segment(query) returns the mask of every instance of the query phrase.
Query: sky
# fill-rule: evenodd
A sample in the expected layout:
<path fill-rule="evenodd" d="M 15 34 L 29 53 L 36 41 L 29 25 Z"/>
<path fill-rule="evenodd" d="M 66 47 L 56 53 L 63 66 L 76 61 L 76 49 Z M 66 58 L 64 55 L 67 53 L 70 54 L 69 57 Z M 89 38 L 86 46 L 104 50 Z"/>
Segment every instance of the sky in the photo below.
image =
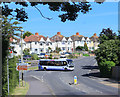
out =
<path fill-rule="evenodd" d="M 28 14 L 29 19 L 28 20 L 27 22 L 21 22 L 20 26 L 22 26 L 24 31 L 29 31 L 33 33 L 34 35 L 37 31 L 39 34 L 40 35 L 42 35 L 46 37 L 51 37 L 57 33 L 57 32 L 61 32 L 61 34 L 67 37 L 71 36 L 76 34 L 76 32 L 79 32 L 79 34 L 84 36 L 87 37 L 91 37 L 96 32 L 98 37 L 103 28 L 108 29 L 106 28 L 111 28 L 113 31 L 118 33 L 118 2 L 104 2 L 103 4 L 99 4 L 92 2 L 91 1 L 91 6 L 92 10 L 90 10 L 87 14 L 79 13 L 79 14 L 78 18 L 74 21 L 68 21 L 68 20 L 65 22 L 61 22 L 61 19 L 57 16 L 60 14 L 62 14 L 62 12 L 58 12 L 50 11 L 48 7 L 49 6 L 43 5 L 37 5 L 37 7 L 41 10 L 42 14 L 46 17 L 52 18 L 52 20 L 48 20 L 42 17 L 38 11 L 33 7 L 29 7 L 25 8 L 25 9 Z M 15 8 L 16 6 L 12 4 L 11 3 L 11 7 Z M 19 7 L 21 7 L 20 5 Z"/>

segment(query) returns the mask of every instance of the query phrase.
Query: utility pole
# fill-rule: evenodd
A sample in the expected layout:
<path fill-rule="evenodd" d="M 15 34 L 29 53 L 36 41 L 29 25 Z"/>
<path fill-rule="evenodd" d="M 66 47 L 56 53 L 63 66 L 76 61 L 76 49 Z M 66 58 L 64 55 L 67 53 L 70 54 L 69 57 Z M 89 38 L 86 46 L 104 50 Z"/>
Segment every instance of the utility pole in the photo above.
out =
<path fill-rule="evenodd" d="M 75 39 L 73 35 L 73 52 L 75 56 Z"/>
<path fill-rule="evenodd" d="M 22 32 L 23 32 L 25 31 L 21 30 L 21 63 L 23 63 L 23 46 L 22 42 L 23 38 Z M 22 72 L 22 87 L 23 85 L 23 70 Z"/>

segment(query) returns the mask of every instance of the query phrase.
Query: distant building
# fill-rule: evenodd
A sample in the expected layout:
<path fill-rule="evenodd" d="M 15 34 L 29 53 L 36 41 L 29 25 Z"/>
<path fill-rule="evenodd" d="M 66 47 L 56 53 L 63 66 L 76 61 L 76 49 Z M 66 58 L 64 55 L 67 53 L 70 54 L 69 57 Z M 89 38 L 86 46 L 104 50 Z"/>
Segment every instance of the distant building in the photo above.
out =
<path fill-rule="evenodd" d="M 88 37 L 82 36 L 84 35 L 79 35 L 79 32 L 76 33 L 76 35 L 73 35 L 69 37 L 64 37 L 66 36 L 61 35 L 61 32 L 56 32 L 58 33 L 50 38 L 48 36 L 46 37 L 42 35 L 40 35 L 37 33 L 34 34 L 36 35 L 32 35 L 28 37 L 26 36 L 24 40 L 22 41 L 23 45 L 23 51 L 26 48 L 30 49 L 30 54 L 33 53 L 40 54 L 42 52 L 46 53 L 47 52 L 53 51 L 57 48 L 55 47 L 61 48 L 61 52 L 73 52 L 73 48 L 74 49 L 78 46 L 84 46 L 84 43 L 87 43 L 88 49 L 92 51 L 98 48 L 99 40 L 98 35 L 97 37 L 96 33 L 91 37 L 90 38 Z M 14 39 L 10 38 L 12 39 L 10 39 L 11 43 L 10 45 L 14 47 L 14 49 L 17 53 L 14 55 L 20 55 L 21 51 L 21 39 L 16 38 Z"/>

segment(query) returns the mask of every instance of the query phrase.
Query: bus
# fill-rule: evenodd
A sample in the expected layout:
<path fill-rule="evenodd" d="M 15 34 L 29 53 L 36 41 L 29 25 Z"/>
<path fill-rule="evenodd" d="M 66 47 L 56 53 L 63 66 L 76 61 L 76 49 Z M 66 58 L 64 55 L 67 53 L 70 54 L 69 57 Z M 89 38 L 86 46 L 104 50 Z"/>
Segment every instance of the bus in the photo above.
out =
<path fill-rule="evenodd" d="M 74 70 L 73 60 L 69 59 L 53 59 L 55 60 L 49 59 L 40 59 L 38 65 L 39 70 Z"/>

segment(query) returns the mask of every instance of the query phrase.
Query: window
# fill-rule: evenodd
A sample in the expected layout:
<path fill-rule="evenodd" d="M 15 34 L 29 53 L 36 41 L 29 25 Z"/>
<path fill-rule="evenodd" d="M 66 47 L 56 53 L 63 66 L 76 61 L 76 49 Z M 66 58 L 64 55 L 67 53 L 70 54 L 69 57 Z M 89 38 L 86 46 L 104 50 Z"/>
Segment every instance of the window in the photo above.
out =
<path fill-rule="evenodd" d="M 37 43 L 38 42 L 35 42 L 35 46 Z"/>
<path fill-rule="evenodd" d="M 37 49 L 34 50 L 37 51 Z"/>
<path fill-rule="evenodd" d="M 63 50 L 65 50 L 65 47 L 62 47 Z"/>
<path fill-rule="evenodd" d="M 68 49 L 69 51 L 69 46 Z"/>
<path fill-rule="evenodd" d="M 67 43 L 70 44 L 70 42 Z"/>
<path fill-rule="evenodd" d="M 21 47 L 21 45 L 18 46 Z"/>
<path fill-rule="evenodd" d="M 47 46 L 49 46 L 49 43 L 46 43 Z"/>
<path fill-rule="evenodd" d="M 42 46 L 42 43 L 39 44 Z"/>
<path fill-rule="evenodd" d="M 65 41 L 63 41 L 62 44 L 65 44 Z"/>

